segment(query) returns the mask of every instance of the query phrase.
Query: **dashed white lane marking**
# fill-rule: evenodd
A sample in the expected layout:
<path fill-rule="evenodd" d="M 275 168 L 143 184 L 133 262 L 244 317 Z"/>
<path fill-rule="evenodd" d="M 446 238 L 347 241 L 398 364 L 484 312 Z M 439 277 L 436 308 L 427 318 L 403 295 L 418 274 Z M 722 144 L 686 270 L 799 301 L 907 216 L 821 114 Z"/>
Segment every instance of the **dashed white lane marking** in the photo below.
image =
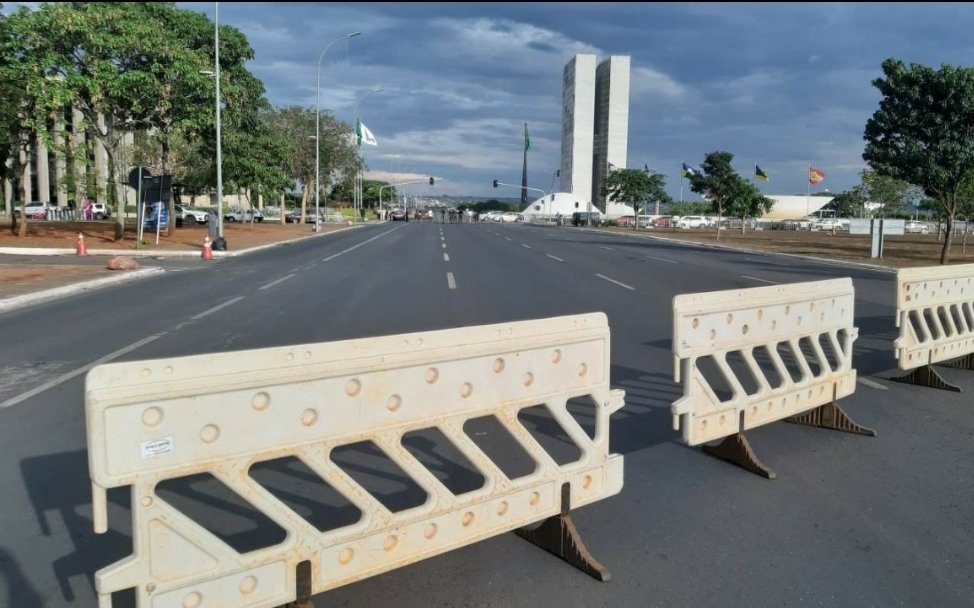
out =
<path fill-rule="evenodd" d="M 599 247 L 610 251 L 614 251 L 614 249 L 613 248 L 608 246 L 600 245 Z"/>
<path fill-rule="evenodd" d="M 888 387 L 867 378 L 860 377 L 856 379 L 860 383 L 875 389 L 884 390 L 888 390 Z"/>
<path fill-rule="evenodd" d="M 241 300 L 244 299 L 244 296 L 239 296 L 223 303 L 213 307 L 190 318 L 193 320 L 198 320 L 216 312 Z"/>
<path fill-rule="evenodd" d="M 506 240 L 511 241 L 513 240 L 509 237 L 504 237 Z"/>
<path fill-rule="evenodd" d="M 443 255 L 444 261 L 449 263 L 450 259 L 448 254 L 444 252 Z"/>
<path fill-rule="evenodd" d="M 530 246 L 526 244 L 522 243 L 521 245 L 526 248 L 531 249 L 531 246 Z"/>
<path fill-rule="evenodd" d="M 672 260 L 658 257 L 654 256 L 646 256 L 652 259 L 656 260 L 673 264 L 677 264 L 679 262 Z"/>
<path fill-rule="evenodd" d="M 294 276 L 293 273 L 271 282 L 259 288 L 259 290 L 264 290 L 274 286 Z"/>
<path fill-rule="evenodd" d="M 629 290 L 634 290 L 635 288 L 626 284 L 606 276 L 597 273 L 596 276 L 610 282 L 620 286 Z"/>
<path fill-rule="evenodd" d="M 323 262 L 326 262 L 345 254 L 386 235 L 392 232 L 392 231 L 400 229 L 403 225 L 400 225 L 377 235 L 367 240 L 357 244 L 337 253 L 322 259 Z"/>
<path fill-rule="evenodd" d="M 125 354 L 143 346 L 165 335 L 167 331 L 149 336 L 145 338 L 111 353 L 75 370 L 68 372 L 17 396 L 0 403 L 0 409 L 15 405 L 51 388 L 84 373 L 97 366 L 111 361 Z"/>
<path fill-rule="evenodd" d="M 777 282 L 764 279 L 750 276 L 746 275 L 741 275 L 741 278 L 752 280 L 769 284 L 778 284 Z"/>
<path fill-rule="evenodd" d="M 547 256 L 548 257 L 555 260 L 559 262 L 564 262 L 564 260 L 558 257 L 551 254 L 546 254 Z"/>
<path fill-rule="evenodd" d="M 447 275 L 447 281 L 449 289 L 454 290 L 456 289 L 456 284 L 454 276 L 452 272 L 448 272 Z"/>
<path fill-rule="evenodd" d="M 444 249 L 448 248 L 447 247 L 447 246 L 444 242 L 442 245 L 443 250 Z"/>

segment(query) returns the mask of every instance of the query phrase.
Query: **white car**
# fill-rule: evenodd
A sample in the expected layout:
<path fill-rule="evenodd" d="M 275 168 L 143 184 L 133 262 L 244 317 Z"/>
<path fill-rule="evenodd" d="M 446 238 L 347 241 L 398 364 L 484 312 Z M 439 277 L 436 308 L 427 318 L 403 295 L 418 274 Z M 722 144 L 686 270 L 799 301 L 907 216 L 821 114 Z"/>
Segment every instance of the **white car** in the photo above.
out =
<path fill-rule="evenodd" d="M 228 222 L 250 222 L 252 212 L 254 215 L 253 220 L 259 223 L 263 221 L 263 214 L 258 210 L 247 209 L 244 213 L 238 210 L 229 212 L 224 214 L 224 220 Z"/>
<path fill-rule="evenodd" d="M 208 219 L 208 212 L 194 207 L 185 207 L 176 203 L 175 208 L 177 217 L 181 219 L 185 223 L 191 224 L 196 223 L 207 223 Z"/>
<path fill-rule="evenodd" d="M 685 229 L 690 228 L 706 228 L 710 226 L 708 219 L 702 216 L 684 216 L 677 222 L 677 227 Z"/>
<path fill-rule="evenodd" d="M 500 219 L 501 222 L 508 223 L 516 222 L 520 220 L 520 215 L 516 213 L 512 212 L 507 212 L 502 215 Z"/>
<path fill-rule="evenodd" d="M 904 233 L 911 233 L 928 234 L 930 229 L 926 223 L 917 221 L 907 221 L 904 226 Z"/>

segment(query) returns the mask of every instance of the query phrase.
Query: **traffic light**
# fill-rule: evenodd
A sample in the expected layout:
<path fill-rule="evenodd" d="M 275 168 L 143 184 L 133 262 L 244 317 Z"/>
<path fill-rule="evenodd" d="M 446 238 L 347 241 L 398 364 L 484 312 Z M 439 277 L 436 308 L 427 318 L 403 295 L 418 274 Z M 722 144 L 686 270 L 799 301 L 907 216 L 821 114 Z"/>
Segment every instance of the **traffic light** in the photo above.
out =
<path fill-rule="evenodd" d="M 434 181 L 435 183 L 434 177 L 431 176 L 429 179 L 429 185 L 432 186 L 434 185 Z"/>
<path fill-rule="evenodd" d="M 499 180 L 495 179 L 493 181 L 493 187 L 496 188 L 498 187 L 498 181 Z"/>

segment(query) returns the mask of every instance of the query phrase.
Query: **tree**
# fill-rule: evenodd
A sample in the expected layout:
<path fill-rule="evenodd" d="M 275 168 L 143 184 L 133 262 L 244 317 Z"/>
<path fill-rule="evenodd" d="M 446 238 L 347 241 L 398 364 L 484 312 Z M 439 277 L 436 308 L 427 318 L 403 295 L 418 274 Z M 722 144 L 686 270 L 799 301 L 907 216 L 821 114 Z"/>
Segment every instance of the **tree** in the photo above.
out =
<path fill-rule="evenodd" d="M 634 209 L 634 213 L 638 218 L 639 212 L 639 203 L 659 202 L 669 203 L 671 199 L 665 190 L 665 175 L 653 171 L 634 169 L 622 169 L 611 172 L 604 182 L 602 195 L 607 198 L 631 203 Z M 633 228 L 638 227 L 638 221 L 633 221 Z"/>
<path fill-rule="evenodd" d="M 936 199 L 943 208 L 947 232 L 941 253 L 941 264 L 948 263 L 953 234 L 953 224 L 961 203 L 959 194 L 963 184 L 974 172 L 974 102 L 974 69 L 944 65 L 938 70 L 917 64 L 905 65 L 901 60 L 888 59 L 881 65 L 885 76 L 872 82 L 882 95 L 878 109 L 865 125 L 864 139 L 867 143 L 863 157 L 877 173 L 920 186 L 926 196 Z"/>
<path fill-rule="evenodd" d="M 704 161 L 701 165 L 701 171 L 693 173 L 689 178 L 691 191 L 701 195 L 708 200 L 718 216 L 717 231 L 716 237 L 719 241 L 721 219 L 730 208 L 731 204 L 737 199 L 751 200 L 752 193 L 746 186 L 754 186 L 735 172 L 731 166 L 733 154 L 729 152 L 716 151 L 707 154 Z"/>
<path fill-rule="evenodd" d="M 764 196 L 755 184 L 744 178 L 738 176 L 736 190 L 729 199 L 726 211 L 728 215 L 741 219 L 741 233 L 745 233 L 747 217 L 755 218 L 759 217 L 768 211 L 773 207 L 774 201 Z"/>
<path fill-rule="evenodd" d="M 868 169 L 862 172 L 862 191 L 867 201 L 877 205 L 876 214 L 880 217 L 893 217 L 901 213 L 907 205 L 910 194 L 910 186 L 907 182 L 884 175 Z"/>
<path fill-rule="evenodd" d="M 849 190 L 837 194 L 827 206 L 832 209 L 837 217 L 857 217 L 863 214 L 866 198 L 863 192 L 861 185 L 857 186 Z"/>

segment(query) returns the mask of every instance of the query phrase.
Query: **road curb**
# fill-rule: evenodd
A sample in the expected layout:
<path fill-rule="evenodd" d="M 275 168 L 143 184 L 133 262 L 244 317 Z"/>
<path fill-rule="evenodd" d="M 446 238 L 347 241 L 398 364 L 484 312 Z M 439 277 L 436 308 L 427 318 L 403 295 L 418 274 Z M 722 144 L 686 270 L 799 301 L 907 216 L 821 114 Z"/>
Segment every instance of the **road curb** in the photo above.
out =
<path fill-rule="evenodd" d="M 141 279 L 166 272 L 161 268 L 145 268 L 109 277 L 102 278 L 17 296 L 0 300 L 0 314 L 24 307 L 33 304 L 47 301 L 78 293 L 112 285 Z"/>

